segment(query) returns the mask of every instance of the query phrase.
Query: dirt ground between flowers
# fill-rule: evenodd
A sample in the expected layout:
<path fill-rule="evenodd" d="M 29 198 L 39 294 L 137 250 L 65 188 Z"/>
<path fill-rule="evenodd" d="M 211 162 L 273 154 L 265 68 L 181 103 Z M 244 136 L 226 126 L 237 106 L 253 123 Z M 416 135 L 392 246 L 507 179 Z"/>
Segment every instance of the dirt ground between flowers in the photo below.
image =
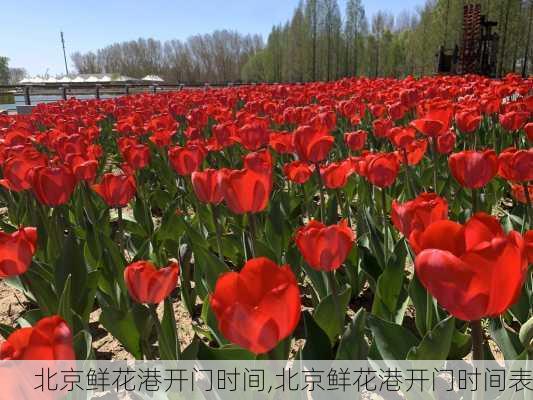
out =
<path fill-rule="evenodd" d="M 125 360 L 133 358 L 116 339 L 111 335 L 99 324 L 98 319 L 101 311 L 97 310 L 91 314 L 90 325 L 90 330 L 93 337 L 93 349 L 97 359 L 110 360 Z M 0 279 L 0 324 L 4 324 L 10 326 L 15 326 L 19 317 L 32 306 L 26 301 L 25 296 L 17 290 L 11 287 Z M 180 302 L 175 302 L 174 305 L 175 316 L 178 327 L 180 342 L 180 346 L 182 350 L 191 343 L 194 336 L 194 332 L 189 314 Z M 162 309 L 157 311 L 162 315 Z"/>

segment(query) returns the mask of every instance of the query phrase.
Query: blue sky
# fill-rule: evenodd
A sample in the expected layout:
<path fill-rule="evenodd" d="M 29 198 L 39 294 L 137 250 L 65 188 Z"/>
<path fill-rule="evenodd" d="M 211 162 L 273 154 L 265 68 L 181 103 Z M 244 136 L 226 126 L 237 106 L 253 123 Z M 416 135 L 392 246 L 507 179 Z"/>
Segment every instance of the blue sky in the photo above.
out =
<path fill-rule="evenodd" d="M 50 74 L 64 73 L 64 67 L 58 31 L 64 30 L 68 55 L 76 50 L 83 51 L 93 50 L 114 42 L 149 37 L 163 40 L 175 38 L 182 39 L 197 33 L 206 33 L 223 28 L 237 30 L 243 33 L 260 33 L 266 38 L 273 24 L 284 22 L 290 18 L 298 0 L 134 0 L 2 0 L 1 12 L 3 17 L 0 26 L 0 55 L 10 57 L 10 66 L 26 68 L 31 75 L 44 73 L 48 70 Z M 363 0 L 368 17 L 381 9 L 397 14 L 404 10 L 414 10 L 417 5 L 423 4 L 425 0 Z M 344 11 L 346 0 L 339 0 L 340 8 Z"/>

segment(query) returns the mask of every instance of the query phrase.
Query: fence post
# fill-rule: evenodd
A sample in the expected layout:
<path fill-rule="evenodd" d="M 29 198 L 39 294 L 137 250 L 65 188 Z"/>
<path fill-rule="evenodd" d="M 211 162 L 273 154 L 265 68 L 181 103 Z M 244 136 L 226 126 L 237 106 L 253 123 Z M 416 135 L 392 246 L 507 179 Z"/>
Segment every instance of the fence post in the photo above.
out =
<path fill-rule="evenodd" d="M 61 92 L 62 98 L 63 100 L 67 100 L 67 88 L 66 86 L 62 86 L 61 88 Z"/>
<path fill-rule="evenodd" d="M 31 97 L 30 93 L 31 85 L 30 87 L 29 85 L 24 87 L 24 93 L 25 105 L 31 105 Z"/>
<path fill-rule="evenodd" d="M 100 89 L 101 85 L 97 84 L 95 87 L 95 98 L 98 100 L 100 100 Z"/>
<path fill-rule="evenodd" d="M 130 88 L 129 84 L 125 84 L 125 95 L 129 95 L 130 93 Z"/>

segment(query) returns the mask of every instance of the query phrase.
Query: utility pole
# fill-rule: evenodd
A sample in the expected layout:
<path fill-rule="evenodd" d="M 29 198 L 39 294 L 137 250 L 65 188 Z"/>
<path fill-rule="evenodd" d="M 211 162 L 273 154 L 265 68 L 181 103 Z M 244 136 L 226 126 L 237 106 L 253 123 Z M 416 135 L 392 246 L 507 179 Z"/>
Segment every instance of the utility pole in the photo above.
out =
<path fill-rule="evenodd" d="M 65 66 L 66 73 L 67 77 L 69 74 L 67 62 L 65 46 L 64 35 L 62 30 L 60 33 L 60 36 L 62 44 L 63 53 Z"/>

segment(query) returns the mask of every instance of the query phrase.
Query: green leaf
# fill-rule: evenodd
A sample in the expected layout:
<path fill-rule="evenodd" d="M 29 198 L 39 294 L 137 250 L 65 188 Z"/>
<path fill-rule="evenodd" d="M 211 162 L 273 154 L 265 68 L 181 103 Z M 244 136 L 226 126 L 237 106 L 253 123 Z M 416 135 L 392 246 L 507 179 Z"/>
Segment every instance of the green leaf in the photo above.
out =
<path fill-rule="evenodd" d="M 106 330 L 119 340 L 122 345 L 137 359 L 142 359 L 141 342 L 141 335 L 136 325 L 134 317 L 132 312 L 123 312 L 113 308 L 107 307 L 102 309 L 102 313 L 100 317 L 100 321 Z"/>
<path fill-rule="evenodd" d="M 221 274 L 229 271 L 227 265 L 221 261 L 221 260 L 208 250 L 194 242 L 192 242 L 192 246 L 195 259 L 195 269 L 202 270 L 206 285 L 211 293 L 214 289 L 215 285 L 218 278 Z"/>
<path fill-rule="evenodd" d="M 381 319 L 373 315 L 369 315 L 367 318 L 368 323 L 373 335 L 375 344 L 382 358 L 386 360 L 405 360 L 411 348 L 418 344 L 417 338 L 408 330 L 400 325 L 395 324 Z"/>
<path fill-rule="evenodd" d="M 533 317 L 532 317 L 524 324 L 523 324 L 520 330 L 519 334 L 519 338 L 524 347 L 529 350 L 533 349 Z"/>
<path fill-rule="evenodd" d="M 232 345 L 227 345 L 220 348 L 213 348 L 209 347 L 201 341 L 199 341 L 198 356 L 198 360 L 253 360 L 257 357 L 252 353 L 239 347 Z"/>
<path fill-rule="evenodd" d="M 300 358 L 306 360 L 328 360 L 332 357 L 330 340 L 328 336 L 317 324 L 309 312 L 305 311 L 302 315 L 303 334 L 302 336 L 305 340 L 305 344 L 300 354 Z"/>
<path fill-rule="evenodd" d="M 92 337 L 91 333 L 85 330 L 82 330 L 76 334 L 73 338 L 73 343 L 77 361 L 78 360 L 88 360 L 92 355 Z"/>
<path fill-rule="evenodd" d="M 72 279 L 69 274 L 64 285 L 63 291 L 59 300 L 58 309 L 57 313 L 66 321 L 69 327 L 73 327 L 73 319 L 71 301 L 71 283 Z"/>
<path fill-rule="evenodd" d="M 499 317 L 490 319 L 489 328 L 492 337 L 502 352 L 506 360 L 511 360 L 516 359 L 519 354 L 523 352 L 524 348 L 520 342 L 518 335 L 507 327 L 501 317 Z"/>
<path fill-rule="evenodd" d="M 162 334 L 159 338 L 160 358 L 163 360 L 177 360 L 179 353 L 179 344 L 176 332 L 177 326 L 172 305 L 169 298 L 167 298 L 164 303 L 164 314 L 161 323 Z"/>
<path fill-rule="evenodd" d="M 340 322 L 337 313 L 332 295 L 330 294 L 322 299 L 322 300 L 316 308 L 313 317 L 318 325 L 328 336 L 332 344 L 335 343 L 337 338 L 344 328 L 340 326 Z M 338 301 L 341 313 L 344 317 L 346 308 L 349 302 L 351 294 L 351 287 L 346 285 L 345 289 L 338 293 Z"/>
<path fill-rule="evenodd" d="M 456 329 L 453 334 L 452 341 L 448 358 L 454 360 L 462 359 L 466 357 L 470 353 L 471 349 L 471 336 L 460 331 Z"/>
<path fill-rule="evenodd" d="M 443 360 L 447 358 L 449 353 L 455 328 L 455 319 L 451 316 L 435 325 L 431 332 L 428 332 L 423 338 L 419 345 L 411 349 L 407 355 L 407 359 L 412 360 Z"/>
<path fill-rule="evenodd" d="M 415 273 L 409 285 L 408 292 L 416 311 L 415 316 L 415 322 L 417 329 L 421 336 L 425 335 L 427 331 L 426 327 L 427 305 L 427 293 L 426 289 L 422 286 Z"/>
<path fill-rule="evenodd" d="M 363 360 L 367 358 L 368 354 L 369 346 L 366 340 L 365 336 L 366 318 L 367 316 L 365 311 L 362 307 L 356 314 L 354 318 L 349 324 L 341 338 L 337 352 L 336 357 L 337 360 Z"/>
<path fill-rule="evenodd" d="M 0 334 L 3 338 L 7 340 L 8 336 L 15 331 L 16 331 L 16 328 L 14 328 L 8 325 L 2 324 L 0 324 Z"/>

